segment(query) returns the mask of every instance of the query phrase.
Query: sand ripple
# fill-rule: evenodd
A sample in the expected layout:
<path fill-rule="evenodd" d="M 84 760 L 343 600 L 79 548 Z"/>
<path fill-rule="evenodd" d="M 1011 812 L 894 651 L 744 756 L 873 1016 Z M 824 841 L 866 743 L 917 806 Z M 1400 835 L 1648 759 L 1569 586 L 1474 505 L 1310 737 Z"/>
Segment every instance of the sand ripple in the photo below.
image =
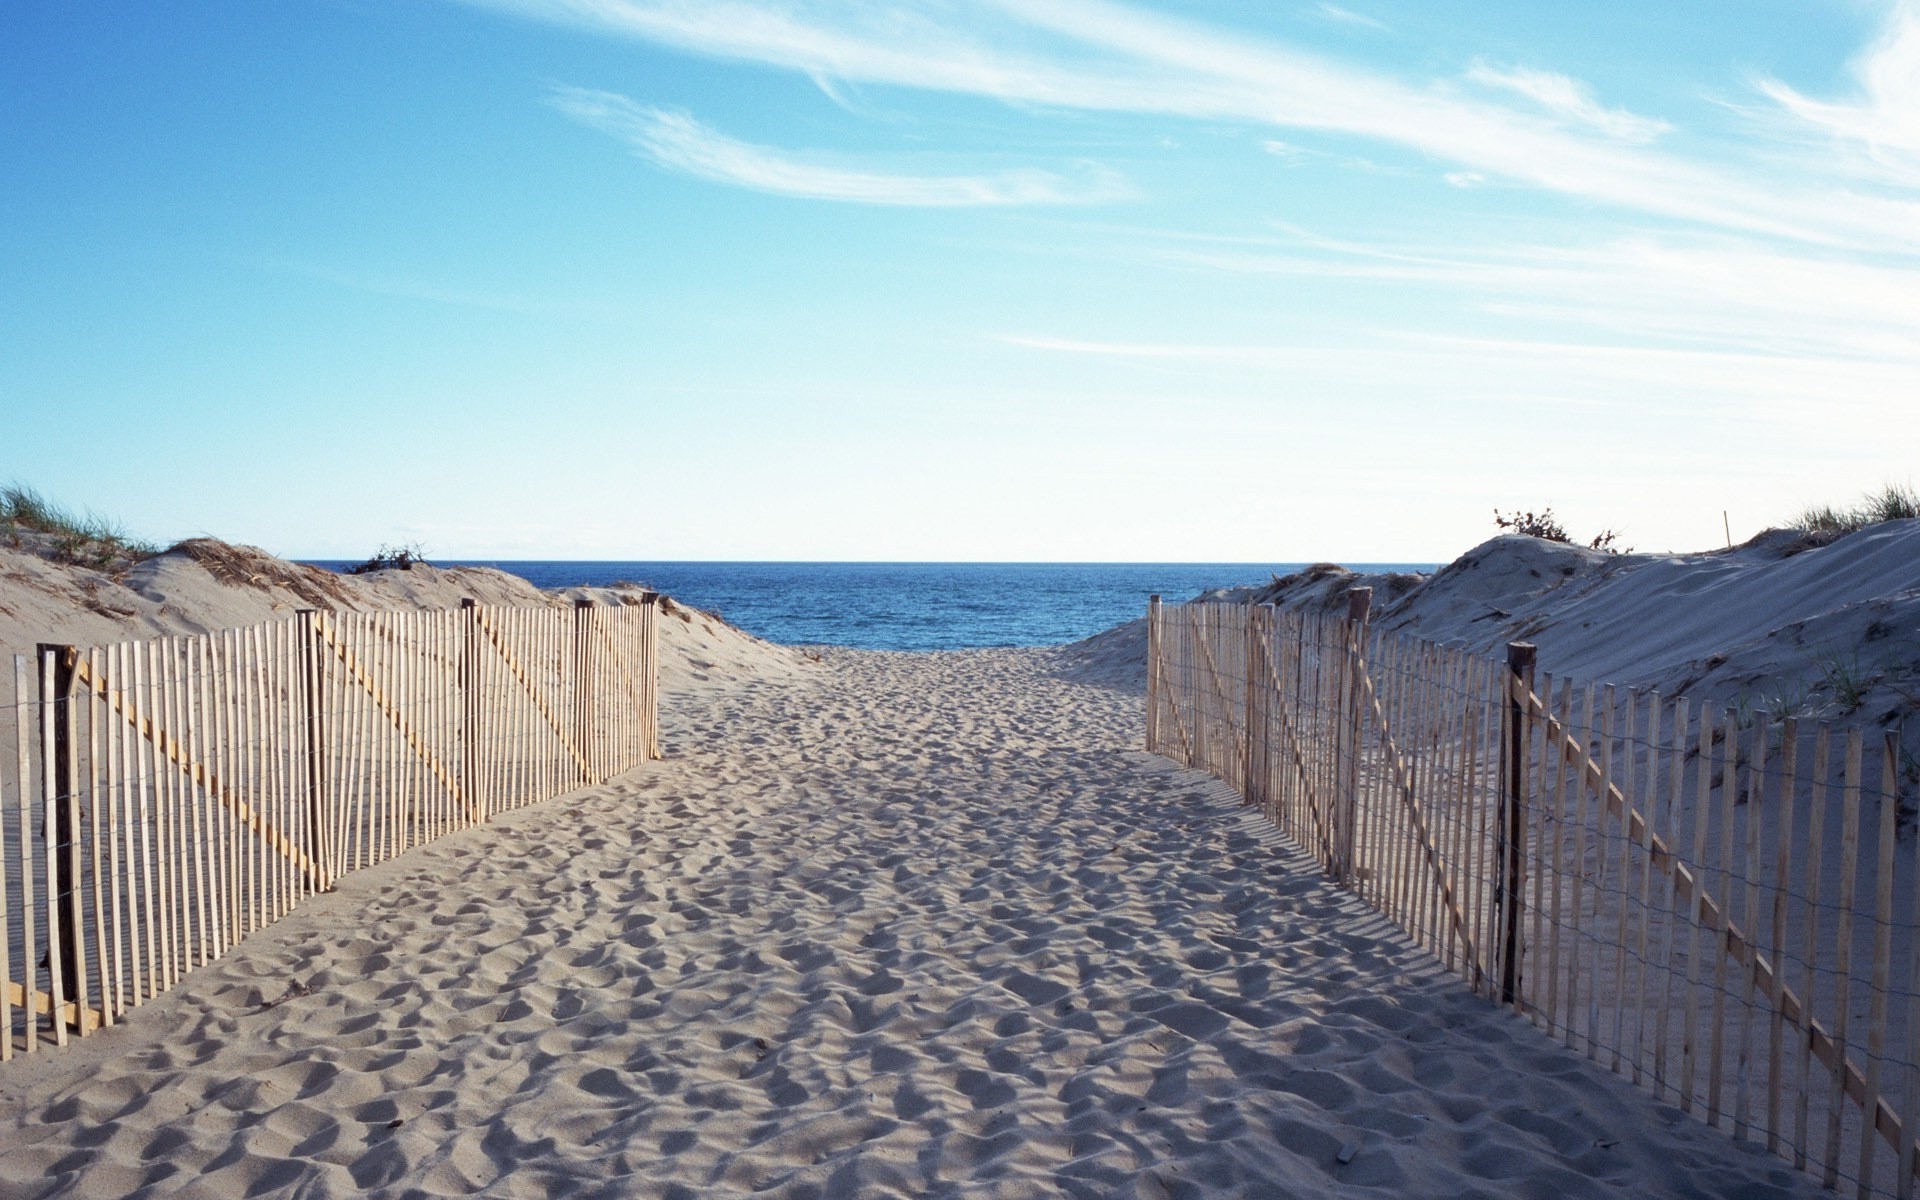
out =
<path fill-rule="evenodd" d="M 0 1070 L 0 1195 L 181 1196 L 1058 1196 L 1779 1196 L 1820 1194 L 1782 1164 L 1712 1132 L 1564 1052 L 1437 972 L 1377 917 L 1327 885 L 1207 778 L 1139 753 L 1139 697 L 1055 678 L 1052 651 L 1002 651 L 910 656 L 832 651 L 819 681 L 682 700 L 667 722 L 669 763 L 507 818 L 359 876 L 80 1050 Z"/>

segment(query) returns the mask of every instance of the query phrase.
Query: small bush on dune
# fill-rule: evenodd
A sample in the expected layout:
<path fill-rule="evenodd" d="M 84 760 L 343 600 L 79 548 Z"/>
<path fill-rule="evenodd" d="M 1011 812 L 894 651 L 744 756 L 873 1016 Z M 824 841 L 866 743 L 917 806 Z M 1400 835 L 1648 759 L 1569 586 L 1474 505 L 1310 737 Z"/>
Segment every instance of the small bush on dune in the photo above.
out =
<path fill-rule="evenodd" d="M 429 565 L 424 555 L 423 549 L 419 543 L 409 543 L 398 546 L 381 545 L 378 551 L 366 561 L 346 568 L 344 573 L 351 575 L 363 575 L 388 570 L 410 570 L 415 566 Z"/>
<path fill-rule="evenodd" d="M 161 552 L 158 546 L 129 536 L 120 523 L 90 511 L 79 515 L 51 501 L 32 488 L 17 482 L 0 486 L 0 528 L 15 534 L 14 543 L 19 544 L 17 534 L 21 531 L 45 535 L 48 540 L 40 551 L 57 561 L 98 568 L 108 567 L 119 561 L 145 559 Z"/>
<path fill-rule="evenodd" d="M 1548 507 L 1538 512 L 1516 510 L 1509 515 L 1495 509 L 1495 522 L 1497 527 L 1518 534 L 1571 545 L 1575 542 Z M 1618 545 L 1618 532 L 1611 530 L 1604 530 L 1586 543 L 1587 548 L 1610 554 L 1631 553 L 1632 547 Z"/>
<path fill-rule="evenodd" d="M 1826 504 L 1806 507 L 1789 522 L 1789 527 L 1805 532 L 1841 535 L 1887 521 L 1920 517 L 1920 494 L 1912 486 L 1888 483 L 1876 492 L 1867 493 L 1856 505 L 1842 507 Z"/>

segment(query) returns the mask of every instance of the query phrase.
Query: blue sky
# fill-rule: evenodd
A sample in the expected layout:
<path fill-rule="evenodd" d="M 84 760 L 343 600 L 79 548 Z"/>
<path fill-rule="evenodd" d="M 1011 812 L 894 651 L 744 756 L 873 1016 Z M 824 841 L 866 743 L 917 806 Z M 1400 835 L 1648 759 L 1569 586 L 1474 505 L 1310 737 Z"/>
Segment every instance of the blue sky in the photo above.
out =
<path fill-rule="evenodd" d="M 0 17 L 0 471 L 163 540 L 205 531 L 297 556 L 362 556 L 382 542 L 419 540 L 438 557 L 1443 561 L 1492 533 L 1491 509 L 1552 505 L 1577 534 L 1611 525 L 1641 549 L 1696 549 L 1749 534 L 1805 505 L 1912 478 L 1920 436 L 1920 0 L 1546 5 L 1533 2 L 848 3 L 610 0 L 296 0 L 146 5 L 15 0 Z"/>

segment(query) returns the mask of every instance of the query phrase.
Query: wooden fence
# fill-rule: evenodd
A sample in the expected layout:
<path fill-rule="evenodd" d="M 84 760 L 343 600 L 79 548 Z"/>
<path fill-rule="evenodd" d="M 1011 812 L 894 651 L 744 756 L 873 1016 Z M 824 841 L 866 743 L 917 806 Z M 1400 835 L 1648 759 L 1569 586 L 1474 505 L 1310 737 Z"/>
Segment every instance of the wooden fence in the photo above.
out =
<path fill-rule="evenodd" d="M 12 704 L 0 704 L 0 957 L 0 1061 L 107 1026 L 339 878 L 441 836 L 656 758 L 657 605 L 649 594 L 639 604 L 529 609 L 466 605 L 458 610 L 370 613 L 309 611 L 254 627 L 87 649 L 49 644 L 14 660 Z"/>
<path fill-rule="evenodd" d="M 1911 837 L 1913 766 L 1893 734 L 1740 710 L 1719 711 L 1627 688 L 1582 686 L 1535 672 L 1533 646 L 1513 644 L 1505 662 L 1370 628 L 1367 590 L 1357 589 L 1344 619 L 1223 602 L 1149 607 L 1148 748 L 1226 780 L 1344 884 L 1489 998 L 1670 1103 L 1859 1195 L 1914 1195 L 1920 1072 L 1913 1049 L 1920 1034 L 1920 838 Z"/>

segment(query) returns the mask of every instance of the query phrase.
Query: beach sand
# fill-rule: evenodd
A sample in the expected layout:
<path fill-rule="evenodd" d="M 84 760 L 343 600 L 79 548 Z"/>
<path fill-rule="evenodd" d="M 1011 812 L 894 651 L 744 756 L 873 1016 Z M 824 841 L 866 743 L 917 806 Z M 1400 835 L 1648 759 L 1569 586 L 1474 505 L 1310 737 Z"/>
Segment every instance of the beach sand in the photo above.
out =
<path fill-rule="evenodd" d="M 827 650 L 819 667 L 760 685 L 674 689 L 663 708 L 667 761 L 509 816 L 357 875 L 85 1045 L 0 1070 L 0 1196 L 876 1196 L 1824 1196 L 1783 1163 L 1660 1104 L 1466 991 L 1375 914 L 1329 884 L 1216 782 L 1142 753 L 1140 694 L 1063 678 L 1060 650 L 917 655 Z"/>

